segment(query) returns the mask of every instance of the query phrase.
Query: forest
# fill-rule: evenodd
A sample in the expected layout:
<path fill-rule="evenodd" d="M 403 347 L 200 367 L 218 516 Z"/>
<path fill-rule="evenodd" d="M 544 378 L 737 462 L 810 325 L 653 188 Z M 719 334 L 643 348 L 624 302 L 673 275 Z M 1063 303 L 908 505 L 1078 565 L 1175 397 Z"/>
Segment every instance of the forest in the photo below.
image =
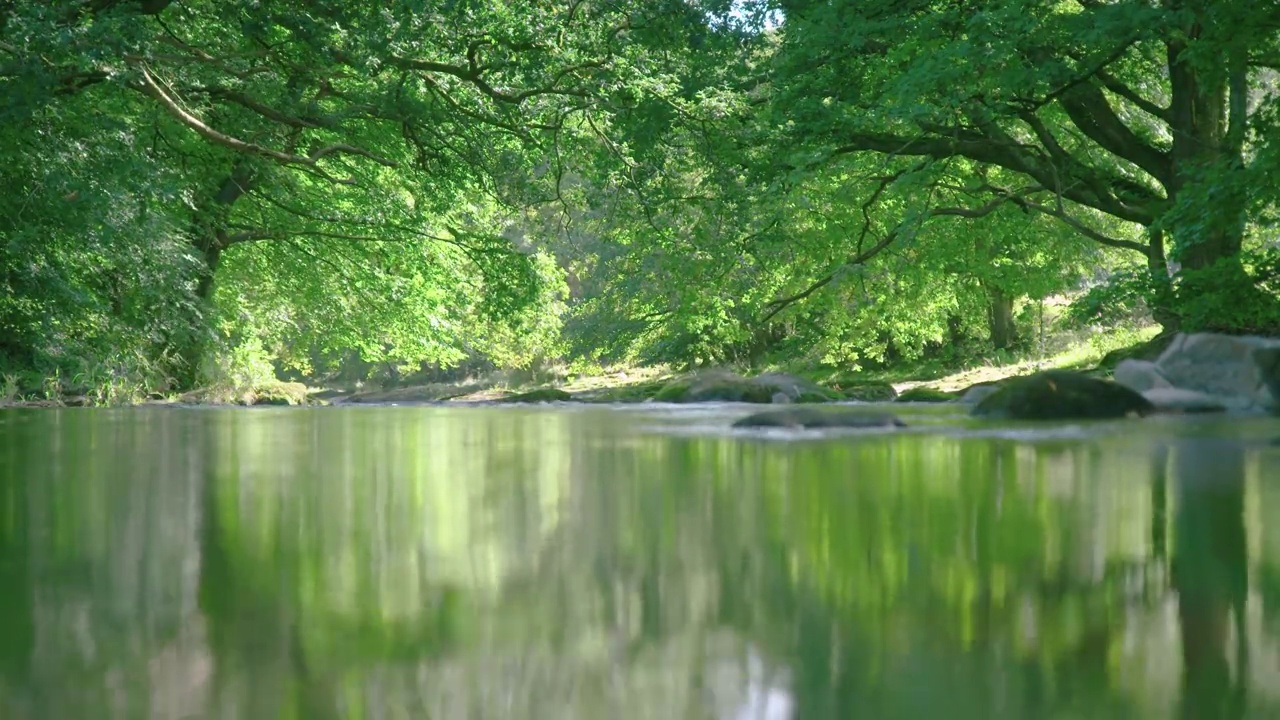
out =
<path fill-rule="evenodd" d="M 1231 0 L 399 0 L 377 4 L 325 0 L 0 0 L 0 394 L 81 392 L 109 404 L 207 386 L 290 376 L 314 383 L 449 377 L 495 369 L 737 365 L 869 369 L 929 359 L 954 363 L 1027 348 L 1047 326 L 1102 331 L 1140 321 L 1171 331 L 1280 334 L 1280 3 Z"/>

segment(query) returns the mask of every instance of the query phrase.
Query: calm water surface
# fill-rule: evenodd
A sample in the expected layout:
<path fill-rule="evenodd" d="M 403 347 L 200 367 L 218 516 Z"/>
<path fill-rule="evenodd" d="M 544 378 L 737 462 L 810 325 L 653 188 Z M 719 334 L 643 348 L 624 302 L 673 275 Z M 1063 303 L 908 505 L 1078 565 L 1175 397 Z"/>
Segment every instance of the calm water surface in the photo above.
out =
<path fill-rule="evenodd" d="M 908 410 L 915 428 L 890 434 L 745 434 L 726 430 L 742 406 L 696 409 L 382 407 L 258 410 L 156 409 L 0 411 L 0 717 L 21 720 L 133 719 L 372 720 L 412 718 L 818 720 L 841 718 L 1280 718 L 1280 420 L 1208 421 L 1156 419 L 1116 423 L 1003 426 L 976 424 L 935 409 Z"/>

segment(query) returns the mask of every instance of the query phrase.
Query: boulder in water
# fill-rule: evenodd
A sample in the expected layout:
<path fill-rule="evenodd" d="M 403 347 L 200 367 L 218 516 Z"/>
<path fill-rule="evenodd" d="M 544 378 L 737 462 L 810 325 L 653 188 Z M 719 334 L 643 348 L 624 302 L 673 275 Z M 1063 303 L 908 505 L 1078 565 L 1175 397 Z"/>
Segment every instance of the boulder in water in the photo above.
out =
<path fill-rule="evenodd" d="M 959 393 L 959 402 L 966 405 L 976 405 L 984 399 L 998 390 L 1000 385 L 996 383 L 985 382 L 983 383 L 977 383 L 967 388 Z"/>
<path fill-rule="evenodd" d="M 1156 363 L 1147 360 L 1127 359 L 1120 362 L 1113 371 L 1113 378 L 1115 382 L 1138 392 L 1144 392 L 1156 388 L 1169 388 L 1174 387 L 1162 373 Z"/>
<path fill-rule="evenodd" d="M 1154 409 L 1152 403 L 1137 392 L 1116 383 L 1089 377 L 1080 373 L 1062 370 L 1051 370 L 1003 382 L 997 390 L 979 402 L 972 410 L 973 416 L 1008 419 L 1055 420 L 1117 418 L 1151 413 Z"/>
<path fill-rule="evenodd" d="M 655 401 L 681 403 L 723 401 L 767 404 L 775 402 L 775 395 L 782 394 L 792 402 L 802 403 L 823 402 L 841 399 L 838 394 L 805 379 L 778 373 L 763 374 L 753 378 L 748 378 L 726 371 L 709 371 L 690 375 L 672 380 L 653 396 Z"/>
<path fill-rule="evenodd" d="M 1151 402 L 1158 412 L 1171 413 L 1212 413 L 1225 412 L 1228 408 L 1213 396 L 1191 390 L 1171 387 L 1156 387 L 1145 391 L 1142 395 Z"/>

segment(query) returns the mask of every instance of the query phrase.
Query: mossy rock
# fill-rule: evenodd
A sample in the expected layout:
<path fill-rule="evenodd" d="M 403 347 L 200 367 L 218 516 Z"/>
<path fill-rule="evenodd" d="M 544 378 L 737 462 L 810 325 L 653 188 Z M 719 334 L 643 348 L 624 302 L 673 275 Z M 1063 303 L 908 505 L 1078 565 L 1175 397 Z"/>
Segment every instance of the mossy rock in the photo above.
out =
<path fill-rule="evenodd" d="M 904 391 L 897 396 L 896 401 L 901 402 L 936 403 L 942 403 L 954 401 L 959 397 L 956 393 L 941 390 L 924 386 L 917 386 Z"/>
<path fill-rule="evenodd" d="M 573 397 L 570 393 L 558 388 L 541 388 L 503 397 L 499 402 L 518 403 L 534 403 L 571 401 Z"/>
<path fill-rule="evenodd" d="M 957 392 L 956 395 L 958 402 L 970 405 L 975 405 L 998 390 L 1001 385 L 997 382 L 987 382 L 983 381 L 969 386 Z"/>
<path fill-rule="evenodd" d="M 657 380 L 602 388 L 584 391 L 575 394 L 574 399 L 584 402 L 595 403 L 640 403 L 654 398 L 668 383 L 663 380 Z"/>
<path fill-rule="evenodd" d="M 765 374 L 752 378 L 747 378 L 725 371 L 710 371 L 671 380 L 652 397 L 655 401 L 677 403 L 708 402 L 739 402 L 765 404 L 773 402 L 775 395 L 781 394 L 792 402 L 826 402 L 839 399 L 838 394 L 809 381 L 784 374 Z"/>
<path fill-rule="evenodd" d="M 256 386 L 244 396 L 245 404 L 256 406 L 290 406 L 303 405 L 307 403 L 307 388 L 303 383 L 293 382 L 271 382 Z"/>
<path fill-rule="evenodd" d="M 865 382 L 841 387 L 841 391 L 844 398 L 848 400 L 866 402 L 891 402 L 898 398 L 898 393 L 891 384 L 883 382 Z"/>
<path fill-rule="evenodd" d="M 765 428 L 772 427 L 802 429 L 833 428 L 861 428 L 904 427 L 905 423 L 895 416 L 879 413 L 868 413 L 848 408 L 834 409 L 822 409 L 808 407 L 767 411 L 753 414 L 734 422 L 732 427 L 743 428 Z"/>
<path fill-rule="evenodd" d="M 1154 361 L 1171 345 L 1177 336 L 1177 333 L 1162 333 L 1149 340 L 1130 346 L 1115 349 L 1105 354 L 1098 364 L 1095 370 L 1109 373 L 1124 360 L 1130 359 Z"/>
<path fill-rule="evenodd" d="M 1117 418 L 1135 415 L 1146 415 L 1154 410 L 1153 404 L 1140 394 L 1114 382 L 1092 378 L 1080 373 L 1062 370 L 1052 370 L 1004 381 L 999 389 L 979 402 L 972 410 L 973 416 L 1003 419 L 1058 420 Z"/>

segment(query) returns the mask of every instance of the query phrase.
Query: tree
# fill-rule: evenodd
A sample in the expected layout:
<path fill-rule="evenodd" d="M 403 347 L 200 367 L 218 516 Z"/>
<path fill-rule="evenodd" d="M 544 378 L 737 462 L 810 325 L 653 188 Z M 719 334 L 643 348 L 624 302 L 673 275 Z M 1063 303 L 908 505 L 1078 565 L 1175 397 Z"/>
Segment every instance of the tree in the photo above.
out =
<path fill-rule="evenodd" d="M 381 263 L 404 263 L 380 275 L 415 278 L 447 296 L 451 285 L 474 285 L 492 297 L 486 306 L 516 311 L 543 293 L 532 285 L 541 276 L 529 251 L 501 238 L 502 216 L 555 191 L 545 161 L 559 137 L 588 129 L 594 99 L 629 69 L 614 59 L 617 35 L 629 24 L 628 6 L 405 2 L 386 7 L 336 2 L 233 3 L 95 0 L 0 5 L 0 91 L 14 100 L 5 113 L 16 134 L 60 139 L 35 156 L 32 167 L 65 148 L 95 147 L 110 158 L 92 183 L 97 190 L 124 182 L 140 156 L 159 169 L 151 177 L 165 184 L 163 197 L 146 202 L 146 213 L 168 220 L 167 236 L 181 238 L 193 263 L 173 292 L 187 286 L 194 299 L 174 306 L 188 309 L 181 332 L 170 332 L 164 344 L 181 358 L 179 385 L 192 385 L 210 339 L 210 305 L 224 256 L 251 243 L 287 247 L 268 256 L 294 276 Z M 30 174 L 14 183 L 31 198 L 49 202 L 51 184 L 33 181 Z M 379 243 L 416 246 L 396 256 L 356 249 Z M 451 352 L 421 352 L 403 352 L 400 359 L 450 361 Z M 358 294 L 369 274 L 353 279 L 347 271 L 348 289 Z M 458 345 L 457 337 L 444 332 L 426 343 Z M 423 318 L 413 312 L 395 317 L 404 329 Z M 73 237 L 94 221 L 90 218 L 58 235 Z M 476 225 L 475 206 L 484 207 L 484 224 Z"/>
<path fill-rule="evenodd" d="M 1275 190 L 1262 180 L 1273 166 L 1278 114 L 1273 72 L 1280 64 L 1280 8 L 1272 4 L 1225 0 L 1099 1 L 1089 0 L 985 0 L 980 3 L 782 0 L 772 7 L 781 11 L 780 46 L 771 75 L 774 110 L 803 167 L 820 166 L 848 153 L 917 158 L 954 168 L 961 161 L 976 165 L 967 186 L 986 197 L 1050 216 L 1101 243 L 1142 253 L 1156 276 L 1169 277 L 1164 240 L 1171 239 L 1175 266 L 1192 273 L 1217 268 L 1233 286 L 1248 285 L 1239 257 L 1249 224 L 1275 204 Z M 1102 215 L 1142 228 L 1143 242 L 1110 235 L 1098 225 Z M 1004 172 L 1004 182 L 996 182 L 988 170 Z"/>

